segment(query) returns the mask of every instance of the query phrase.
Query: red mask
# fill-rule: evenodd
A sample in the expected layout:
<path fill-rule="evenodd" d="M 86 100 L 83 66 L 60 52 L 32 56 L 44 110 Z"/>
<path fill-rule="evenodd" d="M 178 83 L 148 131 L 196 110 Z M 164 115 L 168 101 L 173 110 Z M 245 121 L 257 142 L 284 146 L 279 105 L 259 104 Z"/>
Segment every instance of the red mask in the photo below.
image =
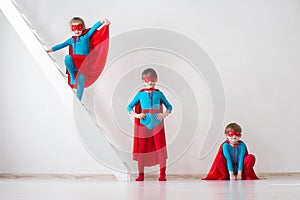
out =
<path fill-rule="evenodd" d="M 241 133 L 239 132 L 234 131 L 230 131 L 226 134 L 230 137 L 237 136 L 237 137 L 241 137 Z"/>
<path fill-rule="evenodd" d="M 145 76 L 143 80 L 145 80 L 143 81 L 147 83 L 150 82 L 156 82 L 157 80 L 157 78 L 153 76 Z"/>
<path fill-rule="evenodd" d="M 75 25 L 71 25 L 71 30 L 74 31 L 79 30 L 77 31 L 82 31 L 83 29 L 83 25 L 82 24 L 79 24 Z"/>

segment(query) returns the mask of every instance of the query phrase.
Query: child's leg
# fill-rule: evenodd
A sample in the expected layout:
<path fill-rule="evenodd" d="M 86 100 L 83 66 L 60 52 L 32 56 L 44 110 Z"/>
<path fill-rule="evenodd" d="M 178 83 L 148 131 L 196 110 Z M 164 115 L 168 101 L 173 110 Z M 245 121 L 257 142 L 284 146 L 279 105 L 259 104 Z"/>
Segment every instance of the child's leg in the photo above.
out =
<path fill-rule="evenodd" d="M 251 180 L 258 179 L 258 178 L 255 173 L 253 168 L 256 160 L 255 156 L 251 154 L 247 154 L 249 155 L 245 156 L 244 161 L 244 167 L 242 177 L 242 179 L 247 180 Z"/>
<path fill-rule="evenodd" d="M 139 176 L 134 180 L 139 181 L 144 181 L 144 165 L 143 161 L 139 160 L 138 162 L 138 166 Z"/>
<path fill-rule="evenodd" d="M 65 58 L 65 64 L 68 71 L 70 75 L 70 84 L 73 85 L 74 85 L 76 80 L 75 79 L 74 70 L 75 72 L 76 68 L 73 61 L 72 56 L 68 55 L 66 55 Z"/>
<path fill-rule="evenodd" d="M 85 76 L 83 76 L 79 71 L 78 73 L 78 79 L 77 90 L 77 94 L 76 94 L 78 99 L 81 100 L 83 95 L 84 88 L 85 78 L 86 80 Z"/>
<path fill-rule="evenodd" d="M 161 160 L 160 163 L 160 176 L 158 180 L 161 181 L 166 181 L 167 180 L 166 177 L 166 160 L 164 159 L 165 160 Z"/>

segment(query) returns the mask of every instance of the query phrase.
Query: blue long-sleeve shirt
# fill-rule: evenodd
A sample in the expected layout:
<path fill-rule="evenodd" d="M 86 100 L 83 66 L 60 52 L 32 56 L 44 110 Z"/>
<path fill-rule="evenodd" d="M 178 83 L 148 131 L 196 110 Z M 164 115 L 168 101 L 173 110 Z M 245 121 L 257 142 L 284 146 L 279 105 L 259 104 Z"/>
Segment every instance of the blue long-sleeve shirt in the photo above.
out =
<path fill-rule="evenodd" d="M 235 175 L 239 172 L 237 171 L 242 171 L 243 169 L 244 159 L 246 152 L 246 147 L 245 143 L 241 142 L 240 141 L 237 147 L 233 147 L 233 146 L 226 142 L 225 142 L 222 147 L 224 157 L 225 157 L 227 164 L 228 171 L 233 171 Z"/>
<path fill-rule="evenodd" d="M 85 55 L 86 56 L 89 54 L 90 50 L 90 38 L 92 35 L 102 24 L 99 20 L 98 22 L 93 25 L 87 33 L 83 35 L 78 37 L 70 38 L 64 42 L 56 45 L 52 47 L 52 50 L 53 52 L 61 49 L 66 47 L 70 45 L 72 45 L 73 50 L 73 54 Z"/>
<path fill-rule="evenodd" d="M 138 92 L 134 98 L 130 103 L 127 108 L 128 112 L 132 111 L 135 105 L 139 102 L 142 110 L 146 110 L 151 109 L 159 110 L 161 106 L 161 102 L 165 106 L 167 110 L 172 111 L 172 106 L 161 91 L 158 90 L 153 92 L 143 91 Z M 140 119 L 140 123 L 147 127 L 148 129 L 152 130 L 154 127 L 162 122 L 156 118 L 157 113 L 145 113 L 145 119 Z"/>

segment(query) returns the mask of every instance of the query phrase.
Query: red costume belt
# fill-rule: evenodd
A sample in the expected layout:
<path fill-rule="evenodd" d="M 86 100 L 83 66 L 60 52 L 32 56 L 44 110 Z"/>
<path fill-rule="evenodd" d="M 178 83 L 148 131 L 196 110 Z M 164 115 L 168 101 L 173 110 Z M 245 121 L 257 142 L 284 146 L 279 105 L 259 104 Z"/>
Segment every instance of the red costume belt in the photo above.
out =
<path fill-rule="evenodd" d="M 141 111 L 143 112 L 141 113 L 161 113 L 161 110 L 159 109 L 146 109 Z"/>

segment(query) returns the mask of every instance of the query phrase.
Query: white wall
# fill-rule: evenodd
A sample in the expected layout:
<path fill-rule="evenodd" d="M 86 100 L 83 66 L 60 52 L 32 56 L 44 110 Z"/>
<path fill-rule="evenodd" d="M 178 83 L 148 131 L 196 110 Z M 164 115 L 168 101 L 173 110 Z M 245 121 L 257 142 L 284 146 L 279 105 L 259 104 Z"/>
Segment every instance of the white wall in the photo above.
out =
<path fill-rule="evenodd" d="M 88 26 L 92 25 L 96 20 L 106 17 L 112 21 L 111 37 L 127 31 L 148 27 L 154 27 L 173 30 L 189 37 L 201 46 L 216 65 L 222 79 L 226 97 L 226 111 L 224 126 L 229 122 L 238 121 L 244 129 L 243 139 L 248 145 L 249 150 L 257 156 L 256 171 L 261 172 L 300 172 L 300 159 L 297 146 L 300 137 L 298 133 L 300 122 L 299 64 L 300 28 L 300 2 L 296 0 L 250 0 L 240 1 L 236 0 L 164 1 L 116 1 L 95 1 L 91 0 L 81 1 L 52 1 L 18 0 L 19 5 L 45 42 L 49 47 L 67 38 L 69 33 L 68 20 L 75 15 L 84 17 Z M 72 119 L 72 114 L 67 112 L 53 90 L 28 53 L 1 12 L 0 23 L 2 28 L 1 47 L 1 86 L 1 108 L 0 161 L 1 159 L 0 172 L 49 173 L 110 173 L 107 169 L 97 163 L 85 152 L 78 139 Z M 218 147 L 203 160 L 197 159 L 201 142 L 199 136 L 189 150 L 175 163 L 169 168 L 168 173 L 206 173 Z M 55 54 L 58 60 L 62 60 L 64 52 Z"/>

